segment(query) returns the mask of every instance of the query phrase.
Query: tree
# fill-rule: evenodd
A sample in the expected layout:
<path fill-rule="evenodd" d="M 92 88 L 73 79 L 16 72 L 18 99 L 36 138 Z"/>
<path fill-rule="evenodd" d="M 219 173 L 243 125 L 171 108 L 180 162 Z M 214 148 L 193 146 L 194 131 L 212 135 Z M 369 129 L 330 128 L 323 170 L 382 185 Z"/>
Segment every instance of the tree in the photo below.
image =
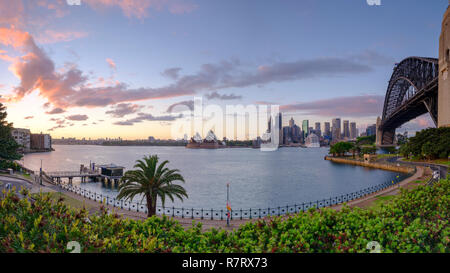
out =
<path fill-rule="evenodd" d="M 346 153 L 353 149 L 354 149 L 354 145 L 352 143 L 346 142 L 338 142 L 330 147 L 330 149 L 329 153 L 333 154 L 333 156 L 336 156 L 336 153 L 338 156 L 342 156 Z"/>
<path fill-rule="evenodd" d="M 364 145 L 366 146 L 362 146 L 360 152 L 361 155 L 368 154 L 376 154 L 377 149 L 375 145 Z"/>
<path fill-rule="evenodd" d="M 175 181 L 185 182 L 178 169 L 170 169 L 165 167 L 169 162 L 167 160 L 158 165 L 158 161 L 159 159 L 157 155 L 147 157 L 146 155 L 142 160 L 136 160 L 137 164 L 134 166 L 135 170 L 127 171 L 122 178 L 119 187 L 118 199 L 133 200 L 134 197 L 141 195 L 146 199 L 148 211 L 148 217 L 155 215 L 156 211 L 157 198 L 160 197 L 163 205 L 163 207 L 167 196 L 174 202 L 174 196 L 183 201 L 183 197 L 188 197 L 185 189 L 181 186 L 173 183 Z"/>
<path fill-rule="evenodd" d="M 4 162 L 7 161 L 19 160 L 23 156 L 17 152 L 20 146 L 14 139 L 11 134 L 12 127 L 12 123 L 8 123 L 6 120 L 7 115 L 6 108 L 1 102 L 0 105 L 0 161 Z"/>
<path fill-rule="evenodd" d="M 401 145 L 399 149 L 399 153 L 404 157 L 407 159 L 409 158 L 410 153 L 410 149 L 408 145 L 408 143 L 404 143 L 406 144 Z"/>
<path fill-rule="evenodd" d="M 356 141 L 356 145 L 360 146 L 361 145 L 371 145 L 375 144 L 376 138 L 376 136 L 374 135 L 370 136 L 368 136 L 358 137 Z"/>
<path fill-rule="evenodd" d="M 415 136 L 408 139 L 407 143 L 402 145 L 400 149 L 402 155 L 407 157 L 411 154 L 418 159 L 428 159 L 430 160 L 440 158 L 447 159 L 450 154 L 450 127 L 443 127 L 441 128 L 431 128 L 427 129 L 417 132 Z"/>

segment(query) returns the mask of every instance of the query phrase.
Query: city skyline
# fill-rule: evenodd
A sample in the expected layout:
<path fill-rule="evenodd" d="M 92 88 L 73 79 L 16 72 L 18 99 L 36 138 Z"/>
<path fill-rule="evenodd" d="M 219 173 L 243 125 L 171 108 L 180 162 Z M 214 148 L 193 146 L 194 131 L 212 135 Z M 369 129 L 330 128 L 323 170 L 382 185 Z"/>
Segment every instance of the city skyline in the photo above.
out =
<path fill-rule="evenodd" d="M 170 126 L 177 117 L 170 112 L 176 105 L 191 105 L 194 96 L 203 96 L 207 103 L 223 106 L 230 104 L 278 104 L 283 114 L 293 117 L 297 125 L 304 120 L 325 123 L 336 117 L 356 122 L 360 131 L 374 123 L 381 113 L 386 87 L 394 64 L 409 55 L 436 57 L 441 13 L 447 6 L 446 1 L 428 3 L 421 1 L 386 1 L 380 6 L 370 6 L 363 0 L 344 3 L 333 1 L 287 1 L 281 6 L 273 2 L 233 1 L 211 3 L 207 1 L 134 1 L 127 6 L 114 1 L 81 1 L 81 6 L 68 6 L 65 1 L 10 1 L 0 0 L 0 69 L 5 72 L 0 75 L 0 99 L 8 108 L 8 119 L 17 127 L 50 134 L 56 138 L 65 137 L 89 138 L 118 137 L 125 139 L 144 139 L 150 135 L 163 139 L 170 138 Z M 407 130 L 412 132 L 433 125 L 428 116 L 423 116 L 403 126 L 399 131 Z M 398 20 L 408 15 L 398 12 L 406 8 L 421 14 L 423 21 Z M 315 26 L 313 36 L 310 28 L 310 24 Z M 419 30 L 422 37 L 413 34 Z M 274 18 L 269 23 L 264 18 Z"/>

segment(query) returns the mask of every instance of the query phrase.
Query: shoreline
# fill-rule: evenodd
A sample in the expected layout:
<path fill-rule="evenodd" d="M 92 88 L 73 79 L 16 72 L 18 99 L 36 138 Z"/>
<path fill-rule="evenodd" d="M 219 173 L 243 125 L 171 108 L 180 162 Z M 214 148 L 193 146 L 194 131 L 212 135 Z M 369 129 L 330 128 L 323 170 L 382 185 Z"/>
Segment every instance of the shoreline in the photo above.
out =
<path fill-rule="evenodd" d="M 399 164 L 397 165 L 383 163 L 377 162 L 366 162 L 353 159 L 344 158 L 340 158 L 328 156 L 324 156 L 326 157 L 324 159 L 335 163 L 342 164 L 354 165 L 371 168 L 375 169 L 379 169 L 389 171 L 404 173 L 409 174 L 415 171 L 415 168 L 408 166 L 403 166 Z"/>

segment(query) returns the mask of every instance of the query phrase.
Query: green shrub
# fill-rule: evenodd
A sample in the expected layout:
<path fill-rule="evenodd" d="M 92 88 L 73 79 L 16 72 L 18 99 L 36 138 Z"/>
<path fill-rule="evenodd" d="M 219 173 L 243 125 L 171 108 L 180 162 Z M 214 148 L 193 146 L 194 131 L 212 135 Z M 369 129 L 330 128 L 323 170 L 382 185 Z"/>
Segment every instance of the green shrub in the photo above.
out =
<path fill-rule="evenodd" d="M 271 217 L 248 223 L 231 232 L 213 229 L 209 231 L 203 232 L 199 223 L 185 230 L 177 221 L 154 216 L 144 221 L 122 219 L 114 213 L 107 213 L 104 209 L 98 214 L 89 216 L 86 210 L 70 209 L 61 200 L 53 202 L 47 194 L 40 194 L 33 203 L 26 199 L 19 199 L 14 193 L 9 193 L 0 201 L 0 252 L 65 252 L 68 241 L 76 241 L 80 243 L 83 252 L 264 252 L 367 252 L 366 248 L 367 242 L 376 241 L 380 243 L 383 252 L 449 252 L 450 234 L 449 220 L 450 180 L 442 180 L 433 187 L 421 186 L 411 191 L 402 191 L 401 195 L 385 205 L 378 206 L 376 210 L 344 207 L 340 212 L 330 209 L 312 210 L 287 217 Z"/>

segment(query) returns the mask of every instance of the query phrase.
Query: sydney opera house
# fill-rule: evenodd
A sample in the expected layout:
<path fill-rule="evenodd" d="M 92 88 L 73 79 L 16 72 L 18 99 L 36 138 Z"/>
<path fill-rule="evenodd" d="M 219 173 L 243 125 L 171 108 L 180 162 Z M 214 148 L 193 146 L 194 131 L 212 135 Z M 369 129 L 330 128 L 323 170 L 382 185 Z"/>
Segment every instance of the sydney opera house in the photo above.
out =
<path fill-rule="evenodd" d="M 218 140 L 216 136 L 212 130 L 210 130 L 205 138 L 203 140 L 202 138 L 198 132 L 191 138 L 189 142 L 186 146 L 186 148 L 190 148 L 211 149 L 224 148 L 226 147 L 226 143 Z"/>

